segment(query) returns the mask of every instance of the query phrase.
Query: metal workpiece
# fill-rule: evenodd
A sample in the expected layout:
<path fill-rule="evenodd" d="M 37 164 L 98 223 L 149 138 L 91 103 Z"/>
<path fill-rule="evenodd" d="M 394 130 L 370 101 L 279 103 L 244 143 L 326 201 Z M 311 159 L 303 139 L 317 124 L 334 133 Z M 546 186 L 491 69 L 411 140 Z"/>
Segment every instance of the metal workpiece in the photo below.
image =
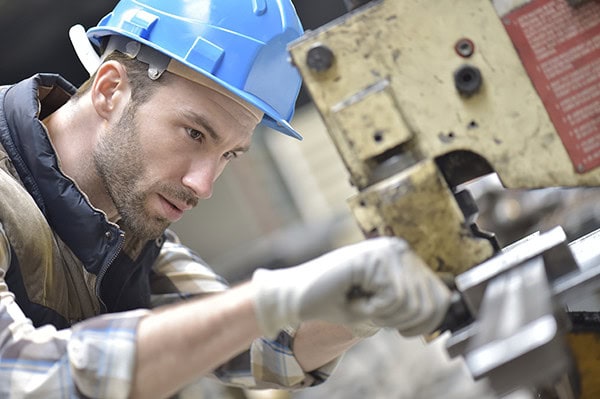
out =
<path fill-rule="evenodd" d="M 429 0 L 425 1 L 388 1 L 374 2 L 306 35 L 290 47 L 291 54 L 342 158 L 350 173 L 352 182 L 360 191 L 379 179 L 373 176 L 378 166 L 393 158 L 436 159 L 457 152 L 466 156 L 471 152 L 471 167 L 485 173 L 496 172 L 506 188 L 534 188 L 560 186 L 600 186 L 600 168 L 581 174 L 573 164 L 492 3 L 478 0 L 450 1 Z M 307 55 L 317 44 L 330 50 L 336 61 L 324 72 L 310 67 L 306 61 Z M 466 96 L 456 89 L 455 73 L 466 65 L 468 71 L 478 71 L 481 80 Z M 456 51 L 458 42 L 471 44 L 464 48 L 464 55 Z"/>
<path fill-rule="evenodd" d="M 591 269 L 600 264 L 600 229 L 587 234 L 584 236 L 574 241 L 570 244 L 571 250 L 581 270 Z"/>
<path fill-rule="evenodd" d="M 534 234 L 506 248 L 489 260 L 457 276 L 456 285 L 461 301 L 454 299 L 453 304 L 460 312 L 449 313 L 449 317 L 463 317 L 463 324 L 458 320 L 446 321 L 445 325 L 458 326 L 446 342 L 448 352 L 451 357 L 462 356 L 474 379 L 487 378 L 496 393 L 503 394 L 520 387 L 528 387 L 552 392 L 557 381 L 568 379 L 571 383 L 561 385 L 561 390 L 573 391 L 558 398 L 579 398 L 577 382 L 573 379 L 577 374 L 577 360 L 572 353 L 572 347 L 579 353 L 579 358 L 589 358 L 589 353 L 582 352 L 581 342 L 595 342 L 596 338 L 571 333 L 573 322 L 567 312 L 570 304 L 579 302 L 600 291 L 600 229 L 570 243 L 566 242 L 564 231 L 558 227 L 547 232 Z M 468 312 L 461 310 L 463 305 L 467 306 Z M 597 333 L 599 327 L 596 321 L 595 328 Z"/>
<path fill-rule="evenodd" d="M 519 268 L 526 263 L 537 259 L 544 263 L 545 277 L 549 282 L 552 302 L 566 309 L 592 295 L 600 292 L 600 230 L 595 231 L 570 243 L 567 242 L 564 230 L 560 226 L 555 228 L 543 233 L 535 233 L 505 248 L 499 253 L 478 265 L 456 276 L 453 282 L 461 301 L 454 300 L 452 306 L 456 307 L 456 313 L 465 319 L 462 323 L 456 320 L 446 323 L 455 326 L 453 331 L 465 326 L 473 318 L 477 318 L 482 311 L 482 301 L 491 282 L 507 273 Z"/>
<path fill-rule="evenodd" d="M 490 240 L 475 235 L 442 176 L 433 161 L 423 161 L 385 180 L 371 186 L 349 199 L 349 205 L 360 228 L 366 236 L 388 236 L 395 235 L 405 238 L 413 248 L 433 270 L 441 274 L 448 274 L 452 277 L 489 258 L 494 252 L 494 246 Z"/>
<path fill-rule="evenodd" d="M 456 289 L 461 293 L 466 304 L 473 315 L 477 315 L 488 283 L 497 277 L 530 260 L 541 256 L 546 262 L 547 271 L 545 275 L 547 279 L 548 274 L 559 276 L 578 269 L 576 262 L 567 246 L 566 235 L 561 227 L 557 227 L 547 232 L 541 233 L 535 233 L 503 249 L 502 252 L 477 266 L 472 268 L 457 276 L 455 280 Z"/>
<path fill-rule="evenodd" d="M 596 230 L 574 241 L 570 245 L 570 249 L 579 268 L 557 278 L 552 282 L 552 288 L 553 296 L 564 306 L 568 306 L 584 299 L 587 297 L 600 291 L 600 230 Z"/>
<path fill-rule="evenodd" d="M 543 387 L 551 385 L 563 375 L 568 373 L 573 364 L 564 335 L 566 330 L 565 317 L 561 310 L 554 307 L 543 261 L 537 258 L 492 280 L 487 288 L 482 302 L 477 334 L 468 342 L 464 358 L 468 368 L 476 379 L 487 377 L 493 389 L 499 394 L 505 394 L 521 387 Z"/>

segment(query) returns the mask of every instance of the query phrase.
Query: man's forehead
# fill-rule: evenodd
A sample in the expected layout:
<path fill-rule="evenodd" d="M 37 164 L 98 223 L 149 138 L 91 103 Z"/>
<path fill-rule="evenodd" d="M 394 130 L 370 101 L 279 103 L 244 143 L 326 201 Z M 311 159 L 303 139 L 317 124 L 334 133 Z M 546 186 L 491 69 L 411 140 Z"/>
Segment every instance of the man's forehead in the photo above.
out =
<path fill-rule="evenodd" d="M 197 83 L 231 99 L 244 108 L 248 113 L 257 123 L 262 120 L 264 113 L 259 109 L 248 102 L 237 96 L 216 82 L 202 74 L 193 70 L 176 60 L 171 60 L 167 68 L 167 71 L 191 81 Z"/>

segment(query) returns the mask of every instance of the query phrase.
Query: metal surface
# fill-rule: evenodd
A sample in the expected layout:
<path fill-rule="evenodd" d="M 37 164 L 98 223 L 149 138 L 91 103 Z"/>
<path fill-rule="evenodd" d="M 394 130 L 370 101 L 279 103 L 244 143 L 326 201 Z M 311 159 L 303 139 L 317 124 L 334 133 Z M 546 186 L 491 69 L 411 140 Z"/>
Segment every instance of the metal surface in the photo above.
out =
<path fill-rule="evenodd" d="M 600 230 L 597 230 L 577 240 L 570 244 L 571 251 L 579 267 L 577 270 L 556 279 L 552 285 L 553 296 L 557 298 L 561 304 L 566 306 L 585 298 L 600 289 Z"/>
<path fill-rule="evenodd" d="M 519 387 L 542 387 L 549 386 L 567 372 L 572 364 L 564 337 L 565 326 L 562 326 L 561 315 L 554 309 L 543 262 L 537 258 L 492 280 L 486 290 L 480 313 L 478 332 L 469 343 L 464 357 L 468 367 L 475 379 L 487 377 L 494 390 L 499 394 L 505 394 Z"/>
<path fill-rule="evenodd" d="M 475 0 L 465 0 L 458 2 L 430 0 L 426 1 L 386 1 L 369 4 L 362 9 L 310 33 L 291 47 L 292 59 L 303 75 L 305 83 L 358 189 L 365 188 L 377 179 L 374 174 L 381 159 L 397 155 L 417 160 L 437 158 L 456 151 L 479 154 L 480 169 L 497 172 L 505 186 L 511 188 L 600 185 L 600 169 L 581 174 L 576 171 L 492 4 Z M 456 42 L 467 37 L 476 47 L 468 63 L 481 72 L 483 83 L 478 93 L 466 98 L 456 91 L 453 73 L 464 64 L 464 58 L 455 51 Z M 315 72 L 306 63 L 307 52 L 317 44 L 327 46 L 335 56 L 335 61 L 327 71 Z M 377 115 L 395 113 L 395 117 L 382 119 L 375 124 L 363 122 L 353 127 L 341 121 L 351 112 L 355 121 L 372 121 Z M 370 101 L 370 95 L 385 95 L 388 106 L 382 108 L 379 101 Z M 368 162 L 363 151 L 364 145 L 370 148 Z M 383 91 L 369 91 L 374 87 L 386 87 Z"/>
<path fill-rule="evenodd" d="M 597 64 L 591 53 L 583 60 L 576 59 L 579 42 L 590 39 L 580 50 L 592 51 L 598 31 L 586 37 L 585 26 L 600 26 L 597 2 L 571 9 L 565 0 L 410 0 L 404 1 L 386 0 L 369 3 L 327 25 L 310 32 L 290 47 L 291 55 L 358 192 L 348 202 L 365 236 L 396 235 L 405 238 L 433 270 L 454 283 L 460 296 L 452 304 L 453 330 L 447 346 L 450 355 L 463 355 L 474 377 L 488 379 L 499 394 L 521 387 L 535 389 L 545 397 L 595 399 L 586 380 L 580 395 L 575 364 L 570 348 L 578 340 L 569 335 L 569 321 L 564 308 L 596 292 L 600 286 L 600 236 L 598 232 L 569 244 L 563 229 L 557 228 L 529 237 L 501 250 L 495 238 L 477 227 L 477 205 L 461 187 L 473 179 L 495 172 L 506 189 L 527 189 L 555 187 L 600 186 L 600 153 L 594 107 Z M 584 75 L 592 85 L 578 91 L 566 84 L 564 103 L 552 85 L 559 83 L 541 71 L 549 66 L 574 69 L 571 80 Z M 575 111 L 587 130 L 576 131 L 568 112 Z M 565 44 L 564 28 L 573 27 L 577 39 Z M 561 23 L 561 29 L 534 16 L 543 15 Z M 587 364 L 588 359 L 577 357 L 576 365 Z M 584 94 L 594 101 L 583 106 Z M 532 29 L 539 25 L 550 32 Z M 572 67 L 580 62 L 582 70 Z"/>
<path fill-rule="evenodd" d="M 566 244 L 566 236 L 562 228 L 558 227 L 545 233 L 532 235 L 504 249 L 501 253 L 485 262 L 457 276 L 455 280 L 456 287 L 463 295 L 464 299 L 472 314 L 477 315 L 488 282 L 515 267 L 536 257 L 547 254 L 547 266 L 549 270 L 558 261 L 558 266 L 563 270 L 554 272 L 556 274 L 563 275 L 576 268 L 575 259 L 569 258 L 552 256 L 552 251 Z"/>
<path fill-rule="evenodd" d="M 353 213 L 366 236 L 395 234 L 406 239 L 433 270 L 456 275 L 488 259 L 497 250 L 492 239 L 479 232 L 454 196 L 457 186 L 481 176 L 496 172 L 506 188 L 530 188 L 560 186 L 600 186 L 600 168 L 581 174 L 574 167 L 492 3 L 478 0 L 448 1 L 387 1 L 371 2 L 329 24 L 308 33 L 290 47 L 293 62 L 298 68 L 358 193 L 350 202 Z"/>
<path fill-rule="evenodd" d="M 590 350 L 600 348 L 598 335 L 577 333 L 569 334 L 571 327 L 566 311 L 570 304 L 574 304 L 600 291 L 600 230 L 595 231 L 569 244 L 570 261 L 564 262 L 564 257 L 552 255 L 556 248 L 563 248 L 566 239 L 562 229 L 556 228 L 546 233 L 532 235 L 510 247 L 505 248 L 502 254 L 456 277 L 457 288 L 475 319 L 460 329 L 454 332 L 447 342 L 448 353 L 452 356 L 463 356 L 474 378 L 488 378 L 493 388 L 500 394 L 522 387 L 534 387 L 541 390 L 555 390 L 554 384 L 562 378 L 568 378 L 572 381 L 571 392 L 566 384 L 561 386 L 563 397 L 580 397 L 578 383 L 574 377 L 580 369 L 590 378 L 581 378 L 585 385 L 582 390 L 588 399 L 599 388 L 593 383 L 592 374 L 596 369 L 589 352 L 584 350 L 585 344 Z M 563 265 L 558 274 L 553 263 Z"/>
<path fill-rule="evenodd" d="M 424 161 L 364 190 L 349 200 L 349 204 L 360 227 L 366 236 L 395 235 L 405 238 L 434 271 L 453 276 L 490 257 L 494 251 L 493 244 L 486 238 L 476 236 L 471 229 L 471 224 L 465 217 L 443 177 L 439 172 L 434 162 Z"/>

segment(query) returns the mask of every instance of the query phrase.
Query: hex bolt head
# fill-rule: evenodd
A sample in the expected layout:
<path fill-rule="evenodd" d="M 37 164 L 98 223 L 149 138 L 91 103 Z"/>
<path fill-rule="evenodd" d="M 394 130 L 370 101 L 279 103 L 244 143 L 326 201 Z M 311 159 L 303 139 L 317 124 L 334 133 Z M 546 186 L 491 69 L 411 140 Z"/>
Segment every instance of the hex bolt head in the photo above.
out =
<path fill-rule="evenodd" d="M 317 45 L 308 50 L 306 60 L 308 67 L 312 70 L 316 72 L 323 72 L 327 70 L 332 67 L 334 59 L 334 54 L 332 50 L 326 46 L 321 44 L 317 44 Z"/>
<path fill-rule="evenodd" d="M 464 96 L 470 96 L 478 92 L 481 87 L 483 80 L 481 73 L 479 69 L 473 66 L 469 65 L 463 65 L 454 72 L 454 76 L 455 86 L 459 93 Z"/>

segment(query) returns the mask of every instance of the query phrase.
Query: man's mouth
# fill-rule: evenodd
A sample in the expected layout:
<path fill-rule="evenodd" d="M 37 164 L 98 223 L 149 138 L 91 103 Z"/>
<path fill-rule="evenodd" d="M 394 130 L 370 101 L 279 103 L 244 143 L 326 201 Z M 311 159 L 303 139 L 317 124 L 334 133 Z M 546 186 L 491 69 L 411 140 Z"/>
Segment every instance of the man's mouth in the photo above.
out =
<path fill-rule="evenodd" d="M 170 200 L 163 196 L 159 194 L 158 197 L 161 204 L 162 212 L 161 212 L 169 221 L 174 222 L 180 219 L 183 215 L 185 211 L 191 209 L 191 206 L 186 203 L 178 202 Z"/>

